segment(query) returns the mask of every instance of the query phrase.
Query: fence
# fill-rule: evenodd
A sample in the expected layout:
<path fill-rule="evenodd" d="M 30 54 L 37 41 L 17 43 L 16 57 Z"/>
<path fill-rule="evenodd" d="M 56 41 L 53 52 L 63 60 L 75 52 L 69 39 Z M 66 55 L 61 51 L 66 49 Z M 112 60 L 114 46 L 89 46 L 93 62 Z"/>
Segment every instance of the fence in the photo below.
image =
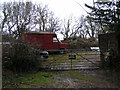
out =
<path fill-rule="evenodd" d="M 100 58 L 100 53 L 97 51 L 69 51 L 65 54 L 58 54 L 50 55 L 48 59 L 44 60 L 42 63 L 42 68 L 54 70 L 71 70 L 86 69 L 97 69 L 99 68 Z"/>

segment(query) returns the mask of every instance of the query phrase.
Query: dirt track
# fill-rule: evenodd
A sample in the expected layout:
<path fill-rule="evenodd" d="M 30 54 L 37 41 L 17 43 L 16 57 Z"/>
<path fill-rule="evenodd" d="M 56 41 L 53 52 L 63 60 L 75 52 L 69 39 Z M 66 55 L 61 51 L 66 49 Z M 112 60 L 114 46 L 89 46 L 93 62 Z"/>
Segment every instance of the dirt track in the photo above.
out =
<path fill-rule="evenodd" d="M 55 81 L 55 83 L 53 87 L 56 88 L 117 88 L 119 87 L 114 84 L 106 80 L 105 81 L 105 77 L 100 75 L 97 75 L 97 73 L 93 71 L 92 73 L 90 72 L 84 71 L 84 75 L 86 76 L 86 79 L 74 78 L 68 77 L 70 76 L 60 77 L 53 77 Z M 87 79 L 88 77 L 88 81 Z M 92 79 L 89 79 L 90 78 Z"/>
<path fill-rule="evenodd" d="M 33 88 L 119 88 L 118 86 L 109 81 L 107 81 L 106 77 L 102 76 L 98 73 L 98 70 L 97 72 L 95 71 L 90 72 L 92 71 L 63 71 L 65 72 L 62 71 L 58 72 L 52 72 L 57 75 L 50 77 L 48 78 L 52 78 L 54 82 L 55 83 L 53 83 L 49 86 L 36 84 L 30 83 L 24 83 L 24 85 L 28 85 Z M 78 76 L 74 76 L 74 78 L 71 74 L 70 76 L 70 73 L 79 73 L 75 75 L 77 75 Z M 84 73 L 82 75 L 78 75 L 78 74 L 82 73 L 80 72 Z"/>

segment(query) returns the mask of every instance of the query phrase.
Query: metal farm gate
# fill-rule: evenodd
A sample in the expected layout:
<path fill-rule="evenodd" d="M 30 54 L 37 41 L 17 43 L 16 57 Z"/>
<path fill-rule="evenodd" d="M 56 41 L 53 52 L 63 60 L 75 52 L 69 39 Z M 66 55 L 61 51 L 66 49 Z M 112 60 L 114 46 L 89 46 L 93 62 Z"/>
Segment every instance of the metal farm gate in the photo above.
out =
<path fill-rule="evenodd" d="M 88 69 L 98 69 L 99 67 L 100 57 L 100 53 L 97 51 L 84 51 L 73 50 L 69 51 L 65 54 L 58 54 L 50 55 L 48 59 L 44 60 L 43 60 L 42 64 L 42 68 L 46 69 L 55 70 L 73 70 Z"/>

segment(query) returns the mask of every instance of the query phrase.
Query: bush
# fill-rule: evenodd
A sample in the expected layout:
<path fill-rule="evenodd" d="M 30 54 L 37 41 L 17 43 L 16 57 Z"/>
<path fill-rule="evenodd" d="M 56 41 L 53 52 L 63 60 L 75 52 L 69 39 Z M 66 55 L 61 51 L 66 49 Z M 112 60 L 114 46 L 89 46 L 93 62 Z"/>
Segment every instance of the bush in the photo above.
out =
<path fill-rule="evenodd" d="M 69 49 L 90 49 L 91 46 L 98 46 L 98 41 L 96 39 L 92 38 L 88 39 L 80 38 L 69 38 L 64 41 L 68 43 L 69 43 L 68 48 Z"/>
<path fill-rule="evenodd" d="M 28 45 L 22 42 L 16 42 L 10 45 L 5 47 L 4 45 L 3 50 L 3 68 L 6 68 L 11 70 L 15 72 L 27 72 L 33 70 L 38 69 L 38 68 L 40 64 L 38 59 L 37 58 L 35 50 Z"/>

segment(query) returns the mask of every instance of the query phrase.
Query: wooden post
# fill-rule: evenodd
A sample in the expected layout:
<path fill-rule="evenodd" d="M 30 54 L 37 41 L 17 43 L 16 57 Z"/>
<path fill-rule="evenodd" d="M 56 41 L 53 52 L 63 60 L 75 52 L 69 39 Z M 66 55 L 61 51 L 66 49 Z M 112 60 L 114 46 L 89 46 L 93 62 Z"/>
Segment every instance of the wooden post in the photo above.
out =
<path fill-rule="evenodd" d="M 72 68 L 72 58 L 71 60 L 71 70 Z"/>
<path fill-rule="evenodd" d="M 72 60 L 75 59 L 76 59 L 76 55 L 69 55 L 69 59 L 71 60 L 71 70 L 72 68 Z"/>

